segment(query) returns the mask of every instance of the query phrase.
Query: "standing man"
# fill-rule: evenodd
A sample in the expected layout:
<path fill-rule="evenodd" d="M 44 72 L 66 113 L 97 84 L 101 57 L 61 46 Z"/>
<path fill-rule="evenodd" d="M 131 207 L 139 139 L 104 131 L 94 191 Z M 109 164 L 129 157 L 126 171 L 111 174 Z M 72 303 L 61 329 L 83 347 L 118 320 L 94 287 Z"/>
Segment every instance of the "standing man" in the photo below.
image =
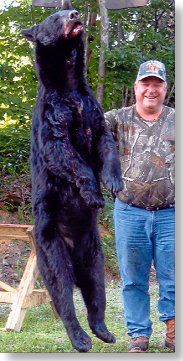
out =
<path fill-rule="evenodd" d="M 115 202 L 114 216 L 116 245 L 119 267 L 122 280 L 122 295 L 126 325 L 131 340 L 128 348 L 128 352 L 144 352 L 148 349 L 150 337 L 152 333 L 152 324 L 150 317 L 149 275 L 153 260 L 159 287 L 159 299 L 158 303 L 159 319 L 166 323 L 166 333 L 165 346 L 175 351 L 175 216 L 174 199 L 175 195 L 174 180 L 174 153 L 175 149 L 174 128 L 175 112 L 173 108 L 163 105 L 167 91 L 166 73 L 164 63 L 154 60 L 141 63 L 134 87 L 136 101 L 134 105 L 105 113 L 106 121 L 112 132 L 114 137 L 117 142 L 121 161 L 121 170 L 124 183 L 124 190 L 118 193 Z"/>

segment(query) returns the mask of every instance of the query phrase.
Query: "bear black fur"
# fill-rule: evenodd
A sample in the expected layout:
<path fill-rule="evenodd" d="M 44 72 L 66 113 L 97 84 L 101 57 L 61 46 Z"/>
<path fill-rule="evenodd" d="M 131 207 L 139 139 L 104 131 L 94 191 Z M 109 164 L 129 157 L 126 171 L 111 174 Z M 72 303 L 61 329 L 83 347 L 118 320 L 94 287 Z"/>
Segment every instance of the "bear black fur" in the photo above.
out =
<path fill-rule="evenodd" d="M 115 338 L 107 329 L 104 321 L 106 303 L 104 277 L 104 263 L 97 226 L 97 220 L 98 208 L 104 207 L 104 200 L 101 192 L 100 179 L 111 193 L 118 192 L 122 187 L 120 175 L 120 164 L 116 147 L 111 134 L 106 127 L 102 111 L 86 82 L 84 75 L 84 47 L 82 38 L 83 28 L 78 12 L 69 5 L 63 9 L 53 14 L 40 23 L 22 32 L 27 39 L 35 42 L 36 66 L 40 84 L 33 116 L 31 136 L 32 203 L 35 222 L 35 233 L 38 264 L 39 269 L 56 309 L 64 324 L 68 335 L 74 348 L 81 352 L 87 352 L 91 347 L 91 340 L 81 327 L 76 317 L 73 301 L 73 291 L 74 285 L 80 288 L 87 310 L 87 315 L 90 328 L 96 336 L 105 342 L 115 342 Z"/>

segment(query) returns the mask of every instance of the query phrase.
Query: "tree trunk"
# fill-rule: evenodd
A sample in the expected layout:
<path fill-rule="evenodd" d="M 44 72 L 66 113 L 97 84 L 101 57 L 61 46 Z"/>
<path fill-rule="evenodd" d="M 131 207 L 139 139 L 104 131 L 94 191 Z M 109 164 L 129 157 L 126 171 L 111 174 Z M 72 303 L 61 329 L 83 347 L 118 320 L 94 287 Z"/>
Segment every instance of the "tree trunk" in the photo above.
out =
<path fill-rule="evenodd" d="M 104 87 L 105 67 L 105 51 L 108 47 L 108 30 L 109 26 L 108 15 L 105 5 L 105 0 L 98 0 L 99 2 L 101 20 L 100 43 L 101 41 L 100 48 L 100 54 L 98 72 L 99 83 L 98 84 L 96 96 L 98 101 L 102 107 L 104 93 Z"/>
<path fill-rule="evenodd" d="M 126 41 L 125 37 L 121 24 L 121 18 L 117 20 L 117 25 L 118 23 L 117 27 L 118 25 L 118 46 L 120 46 L 122 40 L 124 42 Z"/>
<path fill-rule="evenodd" d="M 85 61 L 86 65 L 90 63 L 89 62 L 91 57 L 91 51 L 89 48 L 89 44 L 91 44 L 94 39 L 92 32 L 92 28 L 93 30 L 96 26 L 96 23 L 97 13 L 92 13 L 91 10 L 90 6 L 88 2 L 86 2 L 86 21 L 85 21 L 87 32 L 86 30 L 85 45 Z"/>

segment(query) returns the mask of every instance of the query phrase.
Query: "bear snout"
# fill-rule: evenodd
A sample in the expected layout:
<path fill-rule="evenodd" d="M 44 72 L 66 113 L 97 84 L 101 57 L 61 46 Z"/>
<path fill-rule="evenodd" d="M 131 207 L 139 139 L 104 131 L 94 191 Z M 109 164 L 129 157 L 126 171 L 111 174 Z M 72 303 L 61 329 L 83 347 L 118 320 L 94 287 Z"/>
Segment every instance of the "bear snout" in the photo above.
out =
<path fill-rule="evenodd" d="M 71 11 L 70 11 L 69 15 L 69 19 L 72 20 L 80 20 L 80 16 L 78 12 L 79 11 L 73 10 Z"/>

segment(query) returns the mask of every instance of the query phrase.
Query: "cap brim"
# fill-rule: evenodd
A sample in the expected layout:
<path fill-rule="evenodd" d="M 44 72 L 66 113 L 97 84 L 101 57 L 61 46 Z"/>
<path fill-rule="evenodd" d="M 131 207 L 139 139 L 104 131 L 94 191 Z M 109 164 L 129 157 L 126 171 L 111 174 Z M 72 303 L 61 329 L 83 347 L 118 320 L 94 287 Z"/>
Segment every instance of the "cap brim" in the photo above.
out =
<path fill-rule="evenodd" d="M 151 73 L 150 73 L 137 77 L 137 80 L 141 80 L 146 78 L 149 77 L 155 77 L 160 79 L 165 82 L 167 81 L 164 79 L 164 78 L 157 74 Z"/>

